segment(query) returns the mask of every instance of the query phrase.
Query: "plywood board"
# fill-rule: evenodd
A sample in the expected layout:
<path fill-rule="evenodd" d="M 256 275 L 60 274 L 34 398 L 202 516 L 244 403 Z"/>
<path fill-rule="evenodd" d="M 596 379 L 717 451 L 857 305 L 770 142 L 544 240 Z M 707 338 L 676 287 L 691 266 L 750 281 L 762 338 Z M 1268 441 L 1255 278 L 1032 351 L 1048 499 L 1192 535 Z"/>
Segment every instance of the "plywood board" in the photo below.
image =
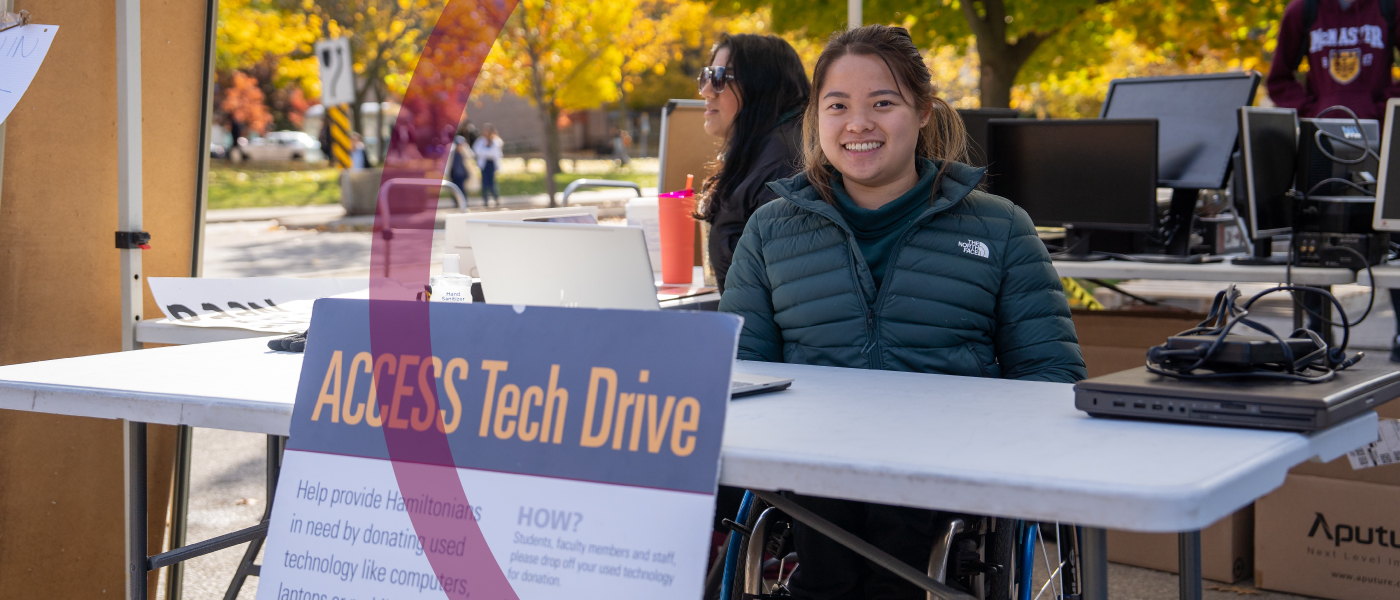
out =
<path fill-rule="evenodd" d="M 7 122 L 0 208 L 0 334 L 0 365 L 121 350 L 120 271 L 114 240 L 117 220 L 117 148 L 115 50 L 115 11 L 110 0 L 17 0 L 14 8 L 29 10 L 35 22 L 61 26 L 42 69 Z M 124 578 L 121 422 L 0 411 L 0 583 L 0 598 L 120 597 Z M 142 1 L 142 57 L 144 229 L 153 235 L 153 248 L 142 256 L 146 276 L 189 276 L 194 223 L 206 2 L 147 0 Z M 153 427 L 150 432 L 152 552 L 163 542 L 173 457 L 173 431 Z M 160 315 L 148 292 L 145 313 Z"/>

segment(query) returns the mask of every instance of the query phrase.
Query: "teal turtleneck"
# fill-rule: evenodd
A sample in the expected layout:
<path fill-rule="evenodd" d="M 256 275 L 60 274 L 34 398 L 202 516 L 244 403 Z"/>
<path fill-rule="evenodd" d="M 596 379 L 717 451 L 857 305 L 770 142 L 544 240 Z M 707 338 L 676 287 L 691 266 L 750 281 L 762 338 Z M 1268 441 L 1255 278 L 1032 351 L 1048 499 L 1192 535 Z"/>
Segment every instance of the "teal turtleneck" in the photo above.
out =
<path fill-rule="evenodd" d="M 875 281 L 877 288 L 881 286 L 887 262 L 899 236 L 910 222 L 930 206 L 933 199 L 933 188 L 938 170 L 932 161 L 924 158 L 917 158 L 916 163 L 917 183 L 898 198 L 874 210 L 859 207 L 845 190 L 841 176 L 837 173 L 832 182 L 832 188 L 836 201 L 836 206 L 853 233 L 860 251 Z"/>

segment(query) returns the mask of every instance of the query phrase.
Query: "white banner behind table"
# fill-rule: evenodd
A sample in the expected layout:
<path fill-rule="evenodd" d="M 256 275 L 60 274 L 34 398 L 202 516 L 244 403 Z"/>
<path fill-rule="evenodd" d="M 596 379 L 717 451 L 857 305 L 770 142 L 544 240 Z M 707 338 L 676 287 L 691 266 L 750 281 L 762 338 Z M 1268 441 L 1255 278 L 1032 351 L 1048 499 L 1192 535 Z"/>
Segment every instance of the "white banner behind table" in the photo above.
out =
<path fill-rule="evenodd" d="M 368 280 L 361 278 L 292 278 L 270 277 L 242 278 L 188 278 L 154 277 L 148 280 L 153 296 L 170 323 L 196 327 L 234 328 L 273 333 L 298 333 L 307 329 L 310 323 L 312 300 L 334 296 L 349 297 L 362 295 L 368 289 Z"/>

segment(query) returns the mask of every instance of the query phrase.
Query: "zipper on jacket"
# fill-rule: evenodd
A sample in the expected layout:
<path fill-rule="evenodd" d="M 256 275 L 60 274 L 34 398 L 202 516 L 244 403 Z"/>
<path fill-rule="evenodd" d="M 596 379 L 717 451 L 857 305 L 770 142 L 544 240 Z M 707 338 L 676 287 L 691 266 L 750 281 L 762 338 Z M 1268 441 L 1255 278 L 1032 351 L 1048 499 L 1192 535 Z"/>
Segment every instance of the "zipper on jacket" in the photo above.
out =
<path fill-rule="evenodd" d="M 861 351 L 862 354 L 870 354 L 874 347 L 876 342 L 875 318 L 873 309 L 867 306 L 867 333 L 868 341 Z M 871 357 L 872 367 L 874 362 L 873 357 Z"/>

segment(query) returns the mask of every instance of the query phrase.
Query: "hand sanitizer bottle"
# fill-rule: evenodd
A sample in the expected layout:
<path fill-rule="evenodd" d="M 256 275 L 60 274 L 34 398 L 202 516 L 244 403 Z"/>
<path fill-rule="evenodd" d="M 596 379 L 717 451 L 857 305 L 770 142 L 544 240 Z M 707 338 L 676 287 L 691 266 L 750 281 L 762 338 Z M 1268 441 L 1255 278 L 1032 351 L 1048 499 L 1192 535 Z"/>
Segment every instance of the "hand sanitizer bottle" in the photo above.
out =
<path fill-rule="evenodd" d="M 431 302 L 472 303 L 471 287 L 473 278 L 460 274 L 460 257 L 456 254 L 445 254 L 444 258 L 442 275 L 431 280 Z"/>

